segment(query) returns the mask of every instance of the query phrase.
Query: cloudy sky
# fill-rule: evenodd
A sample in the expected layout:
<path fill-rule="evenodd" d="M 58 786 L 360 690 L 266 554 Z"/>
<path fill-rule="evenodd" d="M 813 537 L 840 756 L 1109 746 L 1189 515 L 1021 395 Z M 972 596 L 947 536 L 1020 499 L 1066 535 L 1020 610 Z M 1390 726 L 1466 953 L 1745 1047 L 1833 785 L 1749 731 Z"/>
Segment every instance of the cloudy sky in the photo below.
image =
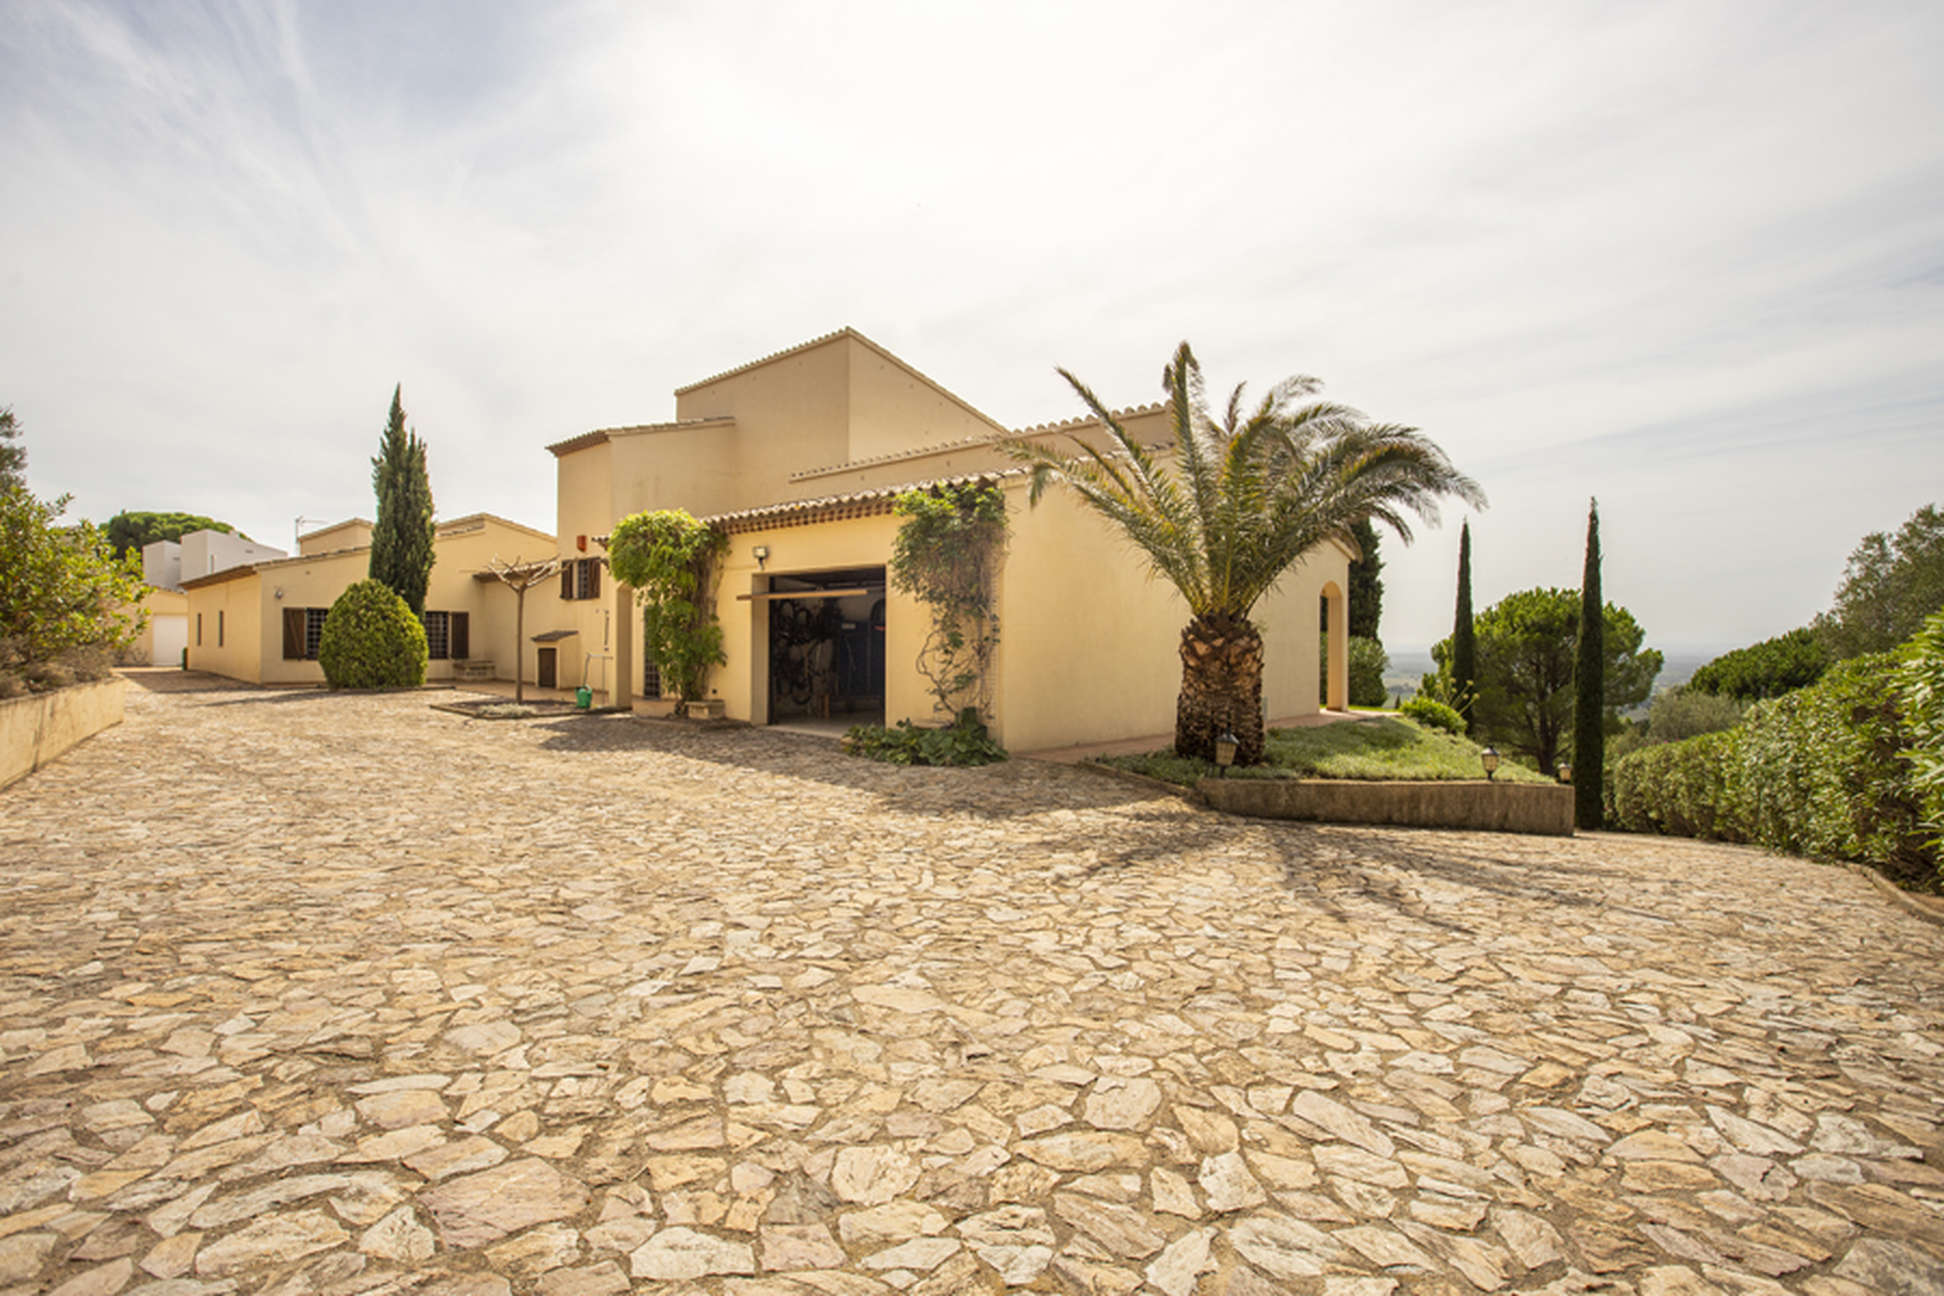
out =
<path fill-rule="evenodd" d="M 441 514 L 489 510 L 552 528 L 552 441 L 595 427 L 668 418 L 675 386 L 848 323 L 1015 427 L 1078 412 L 1053 366 L 1069 366 L 1117 405 L 1155 399 L 1162 361 L 1185 336 L 1219 385 L 1313 372 L 1336 398 L 1428 430 L 1492 496 L 1474 525 L 1478 603 L 1533 584 L 1577 585 L 1586 498 L 1601 498 L 1608 595 L 1633 608 L 1659 647 L 1729 646 L 1789 629 L 1825 606 L 1855 540 L 1944 497 L 1944 10 L 1939 4 L 1588 3 L 924 4 L 100 4 L 11 0 L 0 28 L 0 396 L 27 428 L 30 485 L 99 520 L 122 507 L 202 511 L 287 547 L 294 521 L 371 513 L 368 464 L 395 381 L 430 452 Z M 1458 527 L 1455 515 L 1407 550 L 1387 544 L 1385 640 L 1413 648 L 1448 633 Z"/>

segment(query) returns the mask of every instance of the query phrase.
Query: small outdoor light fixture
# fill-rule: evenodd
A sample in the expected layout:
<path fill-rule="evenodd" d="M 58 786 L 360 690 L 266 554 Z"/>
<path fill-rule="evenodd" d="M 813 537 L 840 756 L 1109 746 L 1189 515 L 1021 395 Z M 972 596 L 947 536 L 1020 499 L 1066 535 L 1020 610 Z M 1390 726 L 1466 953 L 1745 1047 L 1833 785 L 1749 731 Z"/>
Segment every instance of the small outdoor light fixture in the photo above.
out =
<path fill-rule="evenodd" d="M 753 547 L 752 554 L 759 566 L 759 570 L 763 569 L 770 552 L 768 545 L 758 545 Z"/>
<path fill-rule="evenodd" d="M 1492 747 L 1488 746 L 1480 752 L 1481 763 L 1489 781 L 1494 780 L 1496 771 L 1500 763 L 1500 754 Z"/>
<path fill-rule="evenodd" d="M 274 591 L 274 597 L 279 600 L 283 599 L 284 595 L 284 591 L 282 587 L 276 587 Z"/>
<path fill-rule="evenodd" d="M 1557 767 L 1557 777 L 1559 782 L 1563 784 L 1570 784 L 1572 780 L 1572 765 L 1568 762 L 1560 762 Z"/>
<path fill-rule="evenodd" d="M 1227 769 L 1233 765 L 1239 744 L 1239 738 L 1226 728 L 1215 740 L 1215 755 L 1220 777 L 1225 777 Z"/>

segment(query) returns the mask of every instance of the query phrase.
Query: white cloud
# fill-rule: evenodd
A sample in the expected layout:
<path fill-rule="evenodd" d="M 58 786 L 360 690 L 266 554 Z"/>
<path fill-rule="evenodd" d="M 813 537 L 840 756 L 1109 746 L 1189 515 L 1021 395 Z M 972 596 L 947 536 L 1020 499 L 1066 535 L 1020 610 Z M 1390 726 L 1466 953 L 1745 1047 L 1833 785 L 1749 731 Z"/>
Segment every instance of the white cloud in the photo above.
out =
<path fill-rule="evenodd" d="M 1476 526 L 1481 601 L 1535 582 L 1575 585 L 1586 496 L 1602 497 L 1611 596 L 1634 607 L 1655 643 L 1735 642 L 1787 629 L 1823 604 L 1855 538 L 1944 495 L 1938 355 L 1944 275 L 1944 100 L 1925 61 L 1944 30 L 1934 6 L 1516 5 L 691 6 L 16 6 L 0 36 L 0 158 L 11 196 L 0 212 L 0 393 L 28 426 L 32 482 L 97 517 L 121 507 L 193 507 L 278 541 L 294 517 L 369 512 L 368 461 L 394 381 L 431 446 L 435 491 L 448 512 L 485 508 L 552 525 L 552 441 L 594 426 L 665 416 L 674 385 L 850 322 L 1005 421 L 1025 424 L 1075 411 L 1052 367 L 1072 367 L 1113 402 L 1148 400 L 1173 342 L 1190 337 L 1219 382 L 1317 372 L 1336 396 L 1430 430 L 1494 497 Z M 1386 638 L 1409 646 L 1445 633 L 1456 526 L 1388 549 Z"/>

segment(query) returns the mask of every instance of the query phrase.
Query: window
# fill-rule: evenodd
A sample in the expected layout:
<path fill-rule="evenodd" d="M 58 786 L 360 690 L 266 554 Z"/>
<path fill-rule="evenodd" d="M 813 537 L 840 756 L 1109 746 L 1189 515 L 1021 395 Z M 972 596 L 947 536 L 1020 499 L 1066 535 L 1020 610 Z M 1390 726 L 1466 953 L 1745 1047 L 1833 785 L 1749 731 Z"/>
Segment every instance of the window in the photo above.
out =
<path fill-rule="evenodd" d="M 576 560 L 569 560 L 562 564 L 560 597 L 564 600 L 582 600 L 598 598 L 601 592 L 601 558 L 587 558 Z"/>
<path fill-rule="evenodd" d="M 652 699 L 662 697 L 662 682 L 658 664 L 652 661 L 647 661 L 644 666 L 643 697 Z"/>
<path fill-rule="evenodd" d="M 225 613 L 222 609 L 218 611 L 218 644 L 219 648 L 223 646 L 225 641 Z"/>
<path fill-rule="evenodd" d="M 422 618 L 426 634 L 429 658 L 435 660 L 449 659 L 449 613 L 437 611 L 427 611 Z"/>
<path fill-rule="evenodd" d="M 323 624 L 329 609 L 316 608 L 286 607 L 282 613 L 283 658 L 287 660 L 317 659 Z"/>
<path fill-rule="evenodd" d="M 199 613 L 196 616 L 196 629 L 195 638 L 196 646 L 203 646 L 203 614 Z"/>
<path fill-rule="evenodd" d="M 317 660 L 322 632 L 329 608 L 306 608 L 305 613 L 305 659 Z"/>

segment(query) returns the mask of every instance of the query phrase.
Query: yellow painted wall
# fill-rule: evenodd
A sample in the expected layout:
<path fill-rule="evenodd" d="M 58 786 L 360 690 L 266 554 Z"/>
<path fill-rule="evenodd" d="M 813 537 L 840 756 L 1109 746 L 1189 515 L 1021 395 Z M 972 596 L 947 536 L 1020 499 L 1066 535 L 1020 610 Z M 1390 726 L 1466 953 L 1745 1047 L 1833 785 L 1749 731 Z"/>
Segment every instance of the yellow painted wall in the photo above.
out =
<path fill-rule="evenodd" d="M 842 334 L 818 345 L 760 366 L 676 392 L 676 419 L 732 416 L 736 422 L 730 466 L 739 496 L 725 507 L 750 507 L 791 497 L 788 475 L 803 468 L 838 463 L 848 458 L 850 354 L 853 342 Z M 674 500 L 653 507 L 689 507 Z M 691 512 L 715 511 L 690 507 Z"/>
<path fill-rule="evenodd" d="M 717 602 L 728 663 L 711 676 L 712 694 L 723 698 L 729 716 L 759 724 L 767 722 L 768 603 L 736 597 L 766 590 L 768 576 L 885 565 L 899 521 L 894 515 L 879 516 L 732 535 Z M 903 719 L 930 722 L 933 702 L 913 663 L 929 626 L 929 613 L 908 596 L 892 588 L 886 592 L 886 724 Z M 759 570 L 751 550 L 759 544 L 771 548 L 765 570 Z M 637 651 L 633 667 L 637 680 L 641 669 Z"/>
<path fill-rule="evenodd" d="M 608 517 L 585 534 L 607 534 L 617 520 L 634 512 L 679 507 L 699 516 L 748 506 L 737 464 L 737 424 L 721 422 L 690 428 L 671 428 L 616 434 L 608 444 Z M 580 530 L 562 530 L 563 540 L 570 545 Z"/>
<path fill-rule="evenodd" d="M 559 554 L 573 554 L 577 535 L 593 536 L 607 534 L 615 519 L 611 471 L 614 442 L 604 441 L 556 458 L 556 535 Z"/>
<path fill-rule="evenodd" d="M 299 536 L 299 556 L 315 556 L 340 550 L 370 545 L 374 525 L 366 519 L 349 519 L 342 522 Z"/>
<path fill-rule="evenodd" d="M 261 631 L 261 606 L 257 595 L 260 578 L 254 573 L 187 590 L 189 630 L 188 667 L 250 682 L 263 682 L 262 663 L 258 647 Z"/>
<path fill-rule="evenodd" d="M 920 445 L 1002 433 L 1003 427 L 942 392 L 909 369 L 855 339 L 849 339 L 850 418 L 847 461 L 904 451 Z"/>
<path fill-rule="evenodd" d="M 1007 489 L 1010 545 L 1000 587 L 1001 632 L 995 734 L 1012 751 L 1027 751 L 1172 732 L 1180 677 L 1179 636 L 1190 614 L 1173 586 L 1148 574 L 1145 558 L 1104 522 L 1059 489 L 1049 490 L 1037 507 L 1028 507 L 1023 483 Z M 1347 557 L 1329 545 L 1292 568 L 1276 590 L 1259 602 L 1251 615 L 1265 639 L 1264 700 L 1271 719 L 1316 712 L 1320 591 L 1327 578 L 1346 583 Z"/>
<path fill-rule="evenodd" d="M 152 662 L 157 617 L 185 617 L 188 610 L 188 598 L 184 591 L 159 588 L 151 586 L 146 589 L 141 605 L 148 615 L 147 623 L 133 641 L 121 652 L 119 659 L 127 664 L 148 665 Z"/>

